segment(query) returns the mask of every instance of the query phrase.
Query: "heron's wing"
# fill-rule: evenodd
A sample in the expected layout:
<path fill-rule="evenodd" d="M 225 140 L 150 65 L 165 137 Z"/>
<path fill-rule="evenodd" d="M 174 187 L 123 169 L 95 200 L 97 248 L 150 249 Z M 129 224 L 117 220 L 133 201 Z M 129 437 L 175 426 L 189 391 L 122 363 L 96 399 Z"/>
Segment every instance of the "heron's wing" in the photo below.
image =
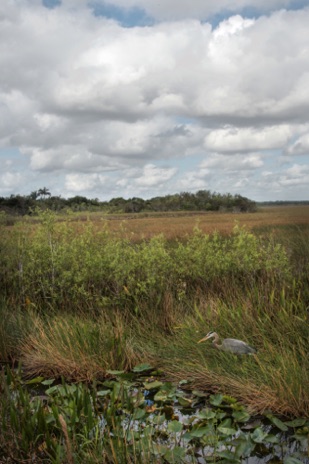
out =
<path fill-rule="evenodd" d="M 247 346 L 247 344 L 243 341 L 236 339 L 228 338 L 223 340 L 223 344 L 226 344 L 230 346 Z"/>
<path fill-rule="evenodd" d="M 256 350 L 241 340 L 228 338 L 223 340 L 222 345 L 223 349 L 238 354 L 254 353 Z"/>

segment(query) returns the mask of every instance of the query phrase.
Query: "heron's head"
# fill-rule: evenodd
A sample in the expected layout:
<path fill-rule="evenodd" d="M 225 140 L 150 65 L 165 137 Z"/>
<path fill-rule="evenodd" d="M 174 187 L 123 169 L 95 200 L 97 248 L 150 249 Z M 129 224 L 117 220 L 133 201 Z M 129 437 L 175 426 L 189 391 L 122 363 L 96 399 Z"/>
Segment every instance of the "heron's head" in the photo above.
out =
<path fill-rule="evenodd" d="M 211 331 L 209 332 L 208 333 L 208 334 L 200 340 L 197 342 L 200 343 L 209 339 L 216 336 L 216 333 L 212 331 Z"/>

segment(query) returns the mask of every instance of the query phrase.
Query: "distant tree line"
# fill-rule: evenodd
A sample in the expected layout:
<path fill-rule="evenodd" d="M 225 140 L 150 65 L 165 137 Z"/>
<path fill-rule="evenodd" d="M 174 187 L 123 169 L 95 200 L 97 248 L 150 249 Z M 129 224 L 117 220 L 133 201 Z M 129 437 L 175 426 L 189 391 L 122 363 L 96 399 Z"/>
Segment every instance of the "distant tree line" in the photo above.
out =
<path fill-rule="evenodd" d="M 21 215 L 28 215 L 33 213 L 37 207 L 49 209 L 58 212 L 64 211 L 68 209 L 74 211 L 103 211 L 107 213 L 128 213 L 151 212 L 184 211 L 215 211 L 252 212 L 256 210 L 256 203 L 240 195 L 221 194 L 207 190 L 201 190 L 196 193 L 192 193 L 184 192 L 177 194 L 156 197 L 146 200 L 136 197 L 125 199 L 121 197 L 114 198 L 109 201 L 101 201 L 97 199 L 90 199 L 79 195 L 66 199 L 59 196 L 53 196 L 48 189 L 44 187 L 25 196 L 21 195 L 12 195 L 9 197 L 0 197 L 0 210 L 10 214 Z"/>
<path fill-rule="evenodd" d="M 266 201 L 258 202 L 258 205 L 261 206 L 279 206 L 298 205 L 309 205 L 309 201 L 307 200 L 293 200 L 289 201 L 285 200 L 278 200 L 276 201 Z"/>

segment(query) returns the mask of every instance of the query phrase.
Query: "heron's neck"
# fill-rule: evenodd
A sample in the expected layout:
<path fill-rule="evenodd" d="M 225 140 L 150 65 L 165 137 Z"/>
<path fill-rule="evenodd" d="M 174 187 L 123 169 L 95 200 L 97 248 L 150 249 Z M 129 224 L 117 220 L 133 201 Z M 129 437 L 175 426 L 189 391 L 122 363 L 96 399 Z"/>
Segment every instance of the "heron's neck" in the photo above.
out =
<path fill-rule="evenodd" d="M 215 347 L 219 349 L 223 346 L 219 344 L 219 337 L 216 333 L 213 337 L 213 342 L 212 342 Z"/>

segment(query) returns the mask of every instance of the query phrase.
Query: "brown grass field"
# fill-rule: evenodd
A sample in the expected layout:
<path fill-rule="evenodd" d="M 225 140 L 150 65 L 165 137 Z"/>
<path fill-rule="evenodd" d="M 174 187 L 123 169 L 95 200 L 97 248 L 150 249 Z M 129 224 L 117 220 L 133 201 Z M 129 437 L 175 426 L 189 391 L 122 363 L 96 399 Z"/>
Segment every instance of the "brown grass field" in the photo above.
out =
<path fill-rule="evenodd" d="M 102 226 L 102 222 L 106 224 L 107 228 L 112 232 L 128 234 L 133 240 L 146 239 L 162 233 L 168 239 L 174 239 L 183 237 L 187 234 L 192 233 L 193 228 L 197 226 L 205 233 L 212 233 L 215 231 L 226 234 L 230 233 L 235 225 L 245 226 L 250 230 L 266 227 L 274 227 L 289 225 L 302 225 L 309 224 L 309 205 L 282 206 L 260 207 L 256 213 L 228 213 L 210 212 L 206 213 L 196 212 L 184 212 L 148 214 L 143 213 L 139 214 L 112 216 L 106 216 L 96 213 L 90 217 L 96 224 Z"/>

